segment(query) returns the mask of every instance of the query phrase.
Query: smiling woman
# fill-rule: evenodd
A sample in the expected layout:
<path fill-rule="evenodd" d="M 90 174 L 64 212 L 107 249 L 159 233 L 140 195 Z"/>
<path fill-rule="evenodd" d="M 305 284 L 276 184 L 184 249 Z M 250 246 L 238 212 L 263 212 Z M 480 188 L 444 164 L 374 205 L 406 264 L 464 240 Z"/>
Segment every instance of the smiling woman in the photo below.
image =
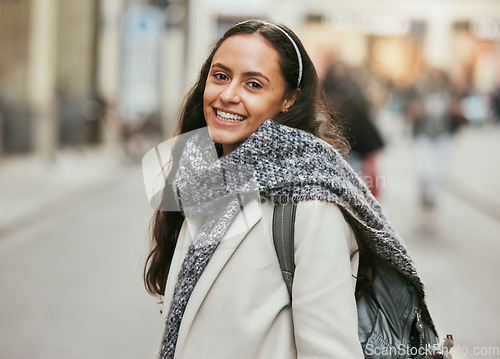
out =
<path fill-rule="evenodd" d="M 149 293 L 164 297 L 165 330 L 159 354 L 160 358 L 261 358 L 265 359 L 318 358 L 363 358 L 366 344 L 391 345 L 385 334 L 392 333 L 390 328 L 382 326 L 381 332 L 358 325 L 358 305 L 377 277 L 376 257 L 404 277 L 418 295 L 419 317 L 433 328 L 424 300 L 421 282 L 403 244 L 368 189 L 342 157 L 346 146 L 333 116 L 326 111 L 315 68 L 297 36 L 287 27 L 258 20 L 237 23 L 222 36 L 203 65 L 197 82 L 189 94 L 181 114 L 176 138 L 172 147 L 173 161 L 169 162 L 164 193 L 152 222 L 152 247 L 145 266 L 145 283 Z M 282 233 L 288 228 L 296 239 L 293 249 L 293 288 L 281 272 L 272 233 Z M 278 226 L 276 210 L 283 201 L 296 205 L 295 219 L 282 218 L 283 227 Z M 411 318 L 398 334 L 413 343 L 420 338 L 414 332 L 405 332 Z M 409 301 L 392 307 L 405 308 L 412 305 Z M 405 321 L 408 313 L 395 315 Z M 163 157 L 156 147 L 155 159 Z"/>
<path fill-rule="evenodd" d="M 329 143 L 342 154 L 347 154 L 348 147 L 338 123 L 332 120 L 327 108 L 327 104 L 322 97 L 316 71 L 312 62 L 299 39 L 290 29 L 263 21 L 246 21 L 228 29 L 216 45 L 202 66 L 198 79 L 188 95 L 182 110 L 176 136 L 210 125 L 207 121 L 214 116 L 207 116 L 207 99 L 213 90 L 205 88 L 220 81 L 229 81 L 232 85 L 235 80 L 231 71 L 244 71 L 239 74 L 249 78 L 246 83 L 248 90 L 255 89 L 257 95 L 260 87 L 266 85 L 266 94 L 272 88 L 275 94 L 280 84 L 284 86 L 280 101 L 288 100 L 286 106 L 280 107 L 274 114 L 268 113 L 267 119 L 314 134 Z M 225 91 L 217 90 L 221 96 L 233 96 L 234 85 Z M 226 56 L 222 57 L 222 52 L 235 54 L 242 62 L 233 61 Z M 260 51 L 258 56 L 245 47 L 251 43 L 253 50 Z M 220 112 L 238 116 L 230 108 Z M 242 95 L 239 87 L 235 93 L 237 97 Z M 246 39 L 246 42 L 234 41 L 233 37 L 239 40 Z M 258 106 L 268 106 L 263 101 Z M 244 66 L 248 66 L 245 71 L 239 69 Z M 229 67 L 237 64 L 238 69 Z M 231 42 L 225 47 L 227 41 Z"/>

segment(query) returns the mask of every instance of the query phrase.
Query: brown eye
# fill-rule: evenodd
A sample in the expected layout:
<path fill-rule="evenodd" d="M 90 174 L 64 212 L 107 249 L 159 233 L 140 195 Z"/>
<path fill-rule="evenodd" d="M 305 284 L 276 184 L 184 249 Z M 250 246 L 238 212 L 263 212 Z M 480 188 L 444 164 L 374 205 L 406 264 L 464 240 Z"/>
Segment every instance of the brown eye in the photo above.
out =
<path fill-rule="evenodd" d="M 254 89 L 259 89 L 263 87 L 257 82 L 253 81 L 252 81 L 248 83 L 249 86 Z"/>
<path fill-rule="evenodd" d="M 214 77 L 215 78 L 219 80 L 224 80 L 222 81 L 228 80 L 228 78 L 225 74 L 221 73 L 217 73 L 213 75 Z"/>

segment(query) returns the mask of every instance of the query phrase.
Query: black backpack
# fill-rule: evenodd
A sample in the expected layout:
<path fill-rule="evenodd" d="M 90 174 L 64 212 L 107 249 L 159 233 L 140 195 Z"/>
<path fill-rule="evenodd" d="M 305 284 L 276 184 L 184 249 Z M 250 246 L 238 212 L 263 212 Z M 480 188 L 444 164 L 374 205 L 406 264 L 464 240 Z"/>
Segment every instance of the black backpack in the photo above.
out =
<path fill-rule="evenodd" d="M 391 266 L 380 259 L 376 261 L 378 272 L 377 277 L 372 284 L 357 301 L 358 325 L 358 335 L 365 357 L 374 359 L 391 358 L 403 359 L 410 358 L 425 358 L 428 350 L 432 345 L 437 344 L 437 338 L 433 325 L 425 322 L 421 315 L 418 293 L 413 284 L 405 277 Z M 296 208 L 296 203 L 292 202 L 275 204 L 273 216 L 273 240 L 284 279 L 291 299 L 294 270 L 294 228 Z M 431 353 L 427 358 L 434 358 Z"/>

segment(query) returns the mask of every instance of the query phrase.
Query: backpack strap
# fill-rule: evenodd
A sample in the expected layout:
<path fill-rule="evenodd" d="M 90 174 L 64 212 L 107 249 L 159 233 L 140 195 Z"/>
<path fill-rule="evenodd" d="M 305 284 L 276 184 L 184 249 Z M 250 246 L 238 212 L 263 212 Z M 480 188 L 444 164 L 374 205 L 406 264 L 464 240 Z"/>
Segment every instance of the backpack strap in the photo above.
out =
<path fill-rule="evenodd" d="M 357 300 L 358 334 L 365 358 L 372 358 L 371 354 L 367 352 L 367 344 L 375 345 L 375 348 L 384 349 L 387 344 L 392 348 L 397 348 L 402 345 L 413 350 L 432 350 L 431 346 L 438 342 L 432 323 L 422 323 L 420 315 L 418 295 L 407 280 L 393 268 L 382 262 L 377 262 L 378 274 L 374 282 L 361 299 Z M 285 203 L 275 203 L 272 228 L 273 234 L 273 239 L 283 277 L 292 302 L 292 289 L 295 266 L 294 259 L 294 229 L 297 203 L 289 202 Z M 405 293 L 404 305 L 398 305 L 402 299 L 390 293 Z M 393 325 L 396 321 L 401 323 L 401 330 L 387 330 L 388 327 L 398 327 Z M 444 345 L 453 346 L 452 338 Z"/>
<path fill-rule="evenodd" d="M 297 203 L 292 201 L 285 203 L 276 202 L 274 207 L 272 231 L 273 231 L 273 239 L 279 262 L 283 277 L 289 293 L 290 299 L 292 299 L 292 286 L 295 267 L 294 258 L 294 233 L 295 219 Z"/>

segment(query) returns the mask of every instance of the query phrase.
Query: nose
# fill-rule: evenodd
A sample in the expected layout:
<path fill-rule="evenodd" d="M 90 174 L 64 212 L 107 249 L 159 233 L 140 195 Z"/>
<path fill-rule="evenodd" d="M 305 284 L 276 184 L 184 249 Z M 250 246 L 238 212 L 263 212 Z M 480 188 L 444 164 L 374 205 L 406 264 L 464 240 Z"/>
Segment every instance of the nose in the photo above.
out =
<path fill-rule="evenodd" d="M 228 84 L 220 94 L 220 96 L 221 100 L 225 103 L 237 103 L 241 101 L 240 95 L 239 91 L 240 91 L 239 85 L 236 81 L 232 81 L 232 82 Z"/>

